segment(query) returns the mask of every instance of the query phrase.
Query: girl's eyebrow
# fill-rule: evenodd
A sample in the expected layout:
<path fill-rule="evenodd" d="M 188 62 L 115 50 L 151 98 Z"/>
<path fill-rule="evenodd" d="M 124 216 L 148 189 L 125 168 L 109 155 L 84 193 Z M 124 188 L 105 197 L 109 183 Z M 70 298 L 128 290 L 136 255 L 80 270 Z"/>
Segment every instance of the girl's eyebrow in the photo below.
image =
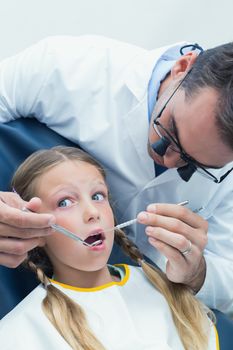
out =
<path fill-rule="evenodd" d="M 73 195 L 73 196 L 77 195 L 77 191 L 71 191 L 70 189 L 66 188 L 59 188 L 57 191 L 50 193 L 50 196 L 53 197 L 57 196 L 61 191 L 61 194 L 65 192 L 66 196 L 68 193 L 69 195 Z"/>
<path fill-rule="evenodd" d="M 96 180 L 96 181 L 95 185 L 99 185 L 97 184 L 107 186 L 105 182 L 106 181 L 100 180 Z"/>
<path fill-rule="evenodd" d="M 61 185 L 59 185 L 57 190 L 50 195 L 53 196 L 59 193 L 59 192 L 66 191 L 71 194 L 73 195 L 77 195 L 77 191 L 79 191 L 78 185 L 75 191 L 74 186 L 73 184 L 65 184 L 64 187 L 61 183 Z M 107 186 L 105 182 L 101 180 L 97 179 L 92 182 L 94 188 L 94 186 L 96 186 L 100 185 L 106 187 L 107 189 Z"/>

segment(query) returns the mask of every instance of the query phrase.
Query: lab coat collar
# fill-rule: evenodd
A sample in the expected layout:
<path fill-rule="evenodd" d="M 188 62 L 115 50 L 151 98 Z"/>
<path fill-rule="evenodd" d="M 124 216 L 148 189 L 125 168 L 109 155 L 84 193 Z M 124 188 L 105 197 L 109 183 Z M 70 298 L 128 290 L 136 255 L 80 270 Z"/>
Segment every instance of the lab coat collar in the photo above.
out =
<path fill-rule="evenodd" d="M 139 102 L 147 93 L 148 85 L 154 67 L 162 55 L 169 60 L 177 60 L 180 56 L 179 49 L 184 45 L 188 43 L 184 42 L 179 42 L 181 43 L 176 43 L 171 46 L 167 46 L 157 49 L 145 52 L 141 55 L 137 55 L 134 61 L 131 63 L 130 68 L 126 76 L 126 84 L 129 89 Z"/>

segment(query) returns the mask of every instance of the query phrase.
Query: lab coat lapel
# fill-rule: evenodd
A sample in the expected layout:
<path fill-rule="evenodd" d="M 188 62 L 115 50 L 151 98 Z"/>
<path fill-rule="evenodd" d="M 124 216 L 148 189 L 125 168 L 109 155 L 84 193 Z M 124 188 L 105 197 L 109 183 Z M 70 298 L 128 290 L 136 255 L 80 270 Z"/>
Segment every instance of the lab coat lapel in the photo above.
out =
<path fill-rule="evenodd" d="M 162 55 L 166 54 L 167 59 L 175 60 L 179 55 L 179 49 L 185 43 L 179 43 L 172 46 L 166 46 L 162 48 L 145 52 L 141 55 L 137 56 L 133 63 L 131 64 L 128 72 L 126 73 L 125 84 L 131 93 L 133 101 L 131 110 L 127 114 L 124 119 L 124 126 L 127 130 L 135 151 L 138 156 L 137 160 L 134 154 L 132 156 L 138 164 L 148 181 L 155 176 L 154 163 L 148 154 L 147 148 L 149 124 L 148 117 L 148 108 L 147 93 L 148 85 L 153 69 L 155 65 Z M 159 176 L 158 183 L 165 182 L 170 179 L 174 179 L 174 170 L 170 170 Z"/>
<path fill-rule="evenodd" d="M 124 120 L 125 124 L 124 126 L 126 127 L 133 146 L 134 152 L 130 160 L 131 164 L 133 161 L 137 163 L 137 170 L 140 174 L 140 178 L 144 178 L 144 182 L 145 186 L 151 181 L 153 182 L 153 187 L 158 186 L 164 184 L 168 182 L 179 181 L 179 177 L 176 169 L 168 169 L 163 173 L 160 176 L 156 177 L 154 162 L 148 154 L 147 146 L 148 138 L 148 133 L 149 123 L 147 117 L 147 101 L 148 100 L 144 99 L 128 114 Z M 137 126 L 135 129 L 135 124 Z M 141 185 L 143 183 L 140 181 Z"/>
<path fill-rule="evenodd" d="M 137 164 L 137 168 L 139 172 L 142 172 L 143 177 L 145 176 L 147 180 L 153 178 L 154 174 L 154 165 L 152 159 L 149 157 L 147 149 L 148 131 L 149 124 L 147 118 L 147 101 L 145 97 L 124 119 L 125 127 L 127 129 L 133 148 L 132 147 L 134 153 L 132 156 L 131 162 L 134 158 L 134 160 Z"/>

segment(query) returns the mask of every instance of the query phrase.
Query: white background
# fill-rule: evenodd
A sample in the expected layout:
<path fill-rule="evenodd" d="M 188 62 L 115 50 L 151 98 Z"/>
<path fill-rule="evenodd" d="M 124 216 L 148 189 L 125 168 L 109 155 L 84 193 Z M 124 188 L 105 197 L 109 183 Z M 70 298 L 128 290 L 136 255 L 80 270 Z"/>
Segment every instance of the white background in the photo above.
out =
<path fill-rule="evenodd" d="M 197 42 L 206 48 L 233 40 L 233 0 L 227 0 L 101 0 L 0 0 L 0 59 L 16 53 L 40 39 L 52 35 L 61 35 L 99 34 L 108 36 L 135 44 L 149 49 L 184 40 Z"/>

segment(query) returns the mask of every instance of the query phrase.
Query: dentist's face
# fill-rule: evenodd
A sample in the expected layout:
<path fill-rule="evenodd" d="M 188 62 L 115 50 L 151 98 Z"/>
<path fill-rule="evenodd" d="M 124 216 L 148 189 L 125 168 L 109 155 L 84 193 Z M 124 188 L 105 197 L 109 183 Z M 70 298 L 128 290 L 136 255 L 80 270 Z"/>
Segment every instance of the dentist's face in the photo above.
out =
<path fill-rule="evenodd" d="M 218 99 L 218 94 L 213 88 L 201 88 L 191 99 L 186 99 L 184 90 L 179 89 L 168 103 L 159 120 L 162 125 L 180 144 L 185 153 L 206 168 L 218 168 L 222 167 L 233 160 L 233 153 L 231 149 L 223 143 L 221 138 L 218 132 L 218 128 L 215 122 L 215 117 L 216 103 Z M 153 120 L 151 120 L 149 132 L 148 149 L 149 154 L 156 163 L 169 168 L 178 167 L 185 165 L 184 161 L 180 158 L 180 154 L 173 150 L 172 143 L 162 158 L 152 149 L 151 144 L 159 140 L 160 138 L 153 125 Z M 157 113 L 162 109 L 173 89 L 175 89 L 175 84 L 172 83 L 165 93 L 160 97 L 156 105 Z M 159 130 L 164 133 L 162 129 Z"/>
<path fill-rule="evenodd" d="M 104 242 L 97 246 L 90 248 L 83 245 L 61 234 L 56 232 L 44 240 L 44 247 L 54 267 L 54 273 L 58 280 L 62 280 L 69 281 L 69 275 L 71 280 L 77 275 L 77 271 L 96 271 L 105 268 L 108 259 L 112 249 L 114 238 L 114 233 L 112 229 L 105 234 L 105 231 L 114 226 L 114 217 L 108 199 L 108 190 L 104 180 L 100 173 L 93 165 L 80 161 L 64 161 L 40 176 L 36 183 L 36 195 L 41 198 L 42 202 L 41 212 L 52 213 L 55 215 L 58 224 L 77 234 L 80 237 L 89 243 L 100 239 Z"/>
<path fill-rule="evenodd" d="M 156 110 L 155 117 L 162 111 L 159 121 L 164 128 L 166 128 L 172 136 L 178 142 L 185 153 L 205 168 L 212 167 L 219 168 L 233 160 L 233 153 L 231 149 L 223 143 L 215 120 L 215 116 L 219 95 L 217 91 L 210 87 L 199 88 L 193 95 L 188 98 L 185 96 L 185 92 L 182 88 L 182 83 L 172 97 L 172 95 L 179 83 L 186 77 L 188 73 L 192 74 L 191 70 L 198 56 L 193 50 L 178 59 L 172 68 L 169 76 L 161 83 L 158 100 L 156 104 Z M 154 118 L 152 118 L 149 129 L 148 148 L 149 154 L 155 162 L 169 168 L 178 167 L 185 165 L 178 152 L 174 152 L 174 147 L 168 147 L 166 152 L 163 157 L 159 156 L 150 145 L 161 139 L 154 127 Z M 160 130 L 163 137 L 164 131 Z"/>

